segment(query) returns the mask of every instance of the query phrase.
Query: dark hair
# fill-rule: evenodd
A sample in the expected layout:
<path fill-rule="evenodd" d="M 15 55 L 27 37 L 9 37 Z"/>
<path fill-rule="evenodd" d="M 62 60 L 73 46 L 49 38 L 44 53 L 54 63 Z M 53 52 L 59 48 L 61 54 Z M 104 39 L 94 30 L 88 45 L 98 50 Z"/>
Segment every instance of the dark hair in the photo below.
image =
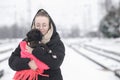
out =
<path fill-rule="evenodd" d="M 40 43 L 38 42 L 42 40 L 42 36 L 43 36 L 41 32 L 37 29 L 32 29 L 27 33 L 26 37 L 27 35 L 27 43 L 31 43 L 27 46 L 33 47 L 31 48 L 35 48 L 37 45 L 38 44 Z"/>

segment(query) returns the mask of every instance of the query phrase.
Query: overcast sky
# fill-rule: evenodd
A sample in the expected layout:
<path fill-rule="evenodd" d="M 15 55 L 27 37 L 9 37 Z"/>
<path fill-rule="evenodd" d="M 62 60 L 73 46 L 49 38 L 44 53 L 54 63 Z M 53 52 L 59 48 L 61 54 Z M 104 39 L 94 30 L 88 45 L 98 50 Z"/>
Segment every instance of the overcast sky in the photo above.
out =
<path fill-rule="evenodd" d="M 102 17 L 102 14 L 104 15 L 104 13 L 102 13 L 101 8 L 100 5 L 104 0 L 0 0 L 0 25 L 10 25 L 14 23 L 15 22 L 19 24 L 24 24 L 28 22 L 31 22 L 38 9 L 42 8 L 48 11 L 48 12 L 51 16 L 57 25 L 65 26 L 68 27 L 73 25 L 77 25 L 83 27 L 87 27 L 94 26 L 98 25 L 99 21 Z M 117 1 L 119 0 L 115 0 L 113 1 Z"/>

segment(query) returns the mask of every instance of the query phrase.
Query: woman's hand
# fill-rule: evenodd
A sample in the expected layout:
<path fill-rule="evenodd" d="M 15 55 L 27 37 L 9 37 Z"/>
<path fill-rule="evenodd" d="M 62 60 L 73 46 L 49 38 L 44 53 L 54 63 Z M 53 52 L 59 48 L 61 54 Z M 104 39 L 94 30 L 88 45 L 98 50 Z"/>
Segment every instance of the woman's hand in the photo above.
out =
<path fill-rule="evenodd" d="M 32 48 L 27 45 L 26 46 L 27 52 L 32 53 L 33 49 L 34 48 Z"/>
<path fill-rule="evenodd" d="M 38 68 L 34 60 L 32 60 L 28 63 L 29 67 L 33 70 L 36 70 Z"/>

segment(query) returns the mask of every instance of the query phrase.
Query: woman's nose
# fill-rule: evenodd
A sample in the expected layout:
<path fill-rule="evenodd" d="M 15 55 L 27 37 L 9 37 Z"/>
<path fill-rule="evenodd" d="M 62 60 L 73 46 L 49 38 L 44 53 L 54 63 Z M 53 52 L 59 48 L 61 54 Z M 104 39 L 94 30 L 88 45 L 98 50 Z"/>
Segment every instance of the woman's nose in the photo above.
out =
<path fill-rule="evenodd" d="M 39 28 L 40 30 L 44 28 L 42 27 L 41 25 Z"/>

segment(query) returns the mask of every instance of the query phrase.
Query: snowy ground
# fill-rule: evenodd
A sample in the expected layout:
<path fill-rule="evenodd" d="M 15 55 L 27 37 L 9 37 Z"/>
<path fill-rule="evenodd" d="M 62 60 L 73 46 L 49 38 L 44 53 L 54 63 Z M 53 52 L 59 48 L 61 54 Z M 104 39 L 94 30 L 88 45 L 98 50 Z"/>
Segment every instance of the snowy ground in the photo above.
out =
<path fill-rule="evenodd" d="M 116 49 L 115 51 L 119 52 L 120 40 L 118 39 L 119 40 L 115 39 L 117 40 L 111 39 L 112 40 L 104 39 L 99 40 L 101 39 L 70 39 L 64 40 L 66 51 L 66 55 L 63 63 L 61 67 L 64 80 L 120 80 L 119 78 L 115 76 L 113 72 L 108 71 L 104 70 L 102 70 L 100 66 L 99 66 L 87 59 L 82 56 L 66 45 L 71 44 L 84 44 L 82 43 L 96 45 L 96 43 L 98 47 L 106 48 L 104 47 L 104 43 L 107 47 L 107 49 L 113 50 L 114 46 Z M 8 65 L 8 61 L 7 60 L 1 63 L 0 64 L 0 69 L 4 69 L 5 71 L 5 75 L 1 78 L 0 79 L 1 80 L 12 80 L 13 74 L 14 76 L 14 71 L 11 70 Z M 11 42 L 5 45 L 9 45 L 8 46 L 12 44 L 11 48 L 12 47 L 16 47 L 18 42 L 14 41 L 14 43 Z M 10 55 L 12 51 L 7 52 L 6 54 Z M 68 41 L 68 40 L 69 40 L 69 44 Z M 2 58 L 1 56 L 0 59 Z"/>
<path fill-rule="evenodd" d="M 103 70 L 98 66 L 85 58 L 76 53 L 71 49 L 67 47 L 66 46 L 67 52 L 66 50 L 67 55 L 66 53 L 67 57 L 66 56 L 65 60 L 62 66 L 62 70 L 64 78 L 64 80 L 119 80 L 113 73 L 109 71 L 105 71 Z"/>

